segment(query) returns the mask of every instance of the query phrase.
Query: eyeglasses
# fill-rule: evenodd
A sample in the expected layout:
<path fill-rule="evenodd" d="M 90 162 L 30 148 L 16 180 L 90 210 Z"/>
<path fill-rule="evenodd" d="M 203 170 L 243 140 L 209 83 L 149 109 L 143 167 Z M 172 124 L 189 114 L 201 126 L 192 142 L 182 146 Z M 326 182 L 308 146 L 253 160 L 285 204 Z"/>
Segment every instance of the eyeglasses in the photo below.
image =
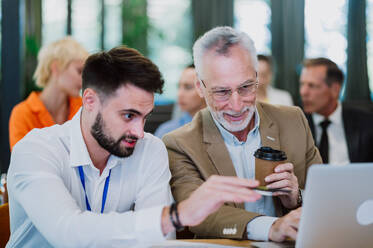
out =
<path fill-rule="evenodd" d="M 246 82 L 242 85 L 236 89 L 236 90 L 241 97 L 247 97 L 255 93 L 258 87 L 258 81 L 254 82 Z M 232 89 L 228 88 L 219 88 L 221 89 L 211 90 L 210 93 L 215 101 L 228 101 L 233 93 Z M 200 80 L 205 88 L 207 89 L 206 85 L 205 84 L 201 78 Z"/>

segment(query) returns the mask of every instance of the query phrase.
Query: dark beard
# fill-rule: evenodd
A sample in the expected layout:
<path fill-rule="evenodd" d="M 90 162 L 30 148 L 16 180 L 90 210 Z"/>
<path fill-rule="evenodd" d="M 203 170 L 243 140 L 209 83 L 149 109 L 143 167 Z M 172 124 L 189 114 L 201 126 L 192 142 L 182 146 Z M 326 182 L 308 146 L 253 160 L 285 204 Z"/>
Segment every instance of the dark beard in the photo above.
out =
<path fill-rule="evenodd" d="M 117 140 L 118 141 L 115 140 L 111 137 L 105 134 L 104 130 L 105 128 L 105 124 L 102 118 L 102 117 L 101 113 L 98 113 L 96 117 L 95 121 L 91 128 L 91 133 L 101 147 L 108 151 L 109 153 L 121 158 L 128 157 L 133 154 L 134 148 L 128 147 L 124 147 L 123 149 L 120 145 L 121 141 L 127 138 L 130 138 L 136 141 L 138 139 L 137 137 L 124 135 Z"/>

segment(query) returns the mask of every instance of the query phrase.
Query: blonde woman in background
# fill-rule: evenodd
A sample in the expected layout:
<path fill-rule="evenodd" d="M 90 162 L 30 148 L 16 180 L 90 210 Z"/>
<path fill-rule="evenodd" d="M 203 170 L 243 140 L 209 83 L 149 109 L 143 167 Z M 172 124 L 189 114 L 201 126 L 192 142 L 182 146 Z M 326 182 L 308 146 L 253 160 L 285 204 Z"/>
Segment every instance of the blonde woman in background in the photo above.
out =
<path fill-rule="evenodd" d="M 15 106 L 12 111 L 9 122 L 9 139 L 11 148 L 30 131 L 34 128 L 41 128 L 63 123 L 71 119 L 81 106 L 82 102 L 79 94 L 82 86 L 82 79 L 81 75 L 85 60 L 88 56 L 88 53 L 80 44 L 70 37 L 67 37 L 54 42 L 42 48 L 38 55 L 38 64 L 34 76 L 37 85 L 43 88 L 43 92 L 32 92 L 27 99 Z"/>

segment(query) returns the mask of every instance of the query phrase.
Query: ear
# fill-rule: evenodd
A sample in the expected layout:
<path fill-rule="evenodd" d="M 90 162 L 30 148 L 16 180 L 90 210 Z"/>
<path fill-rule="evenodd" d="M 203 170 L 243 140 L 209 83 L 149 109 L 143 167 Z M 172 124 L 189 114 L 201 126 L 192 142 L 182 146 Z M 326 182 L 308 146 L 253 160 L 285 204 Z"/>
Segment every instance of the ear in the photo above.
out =
<path fill-rule="evenodd" d="M 91 88 L 88 88 L 84 90 L 82 98 L 83 105 L 84 109 L 85 109 L 90 112 L 98 108 L 101 104 L 99 96 L 97 92 Z"/>
<path fill-rule="evenodd" d="M 55 75 L 59 73 L 60 69 L 59 67 L 60 67 L 57 60 L 55 59 L 50 63 L 49 68 L 50 70 L 52 75 Z"/>
<path fill-rule="evenodd" d="M 204 98 L 204 96 L 202 88 L 203 86 L 202 87 L 201 82 L 198 78 L 198 76 L 195 81 L 195 85 L 198 95 L 202 98 Z"/>
<path fill-rule="evenodd" d="M 341 84 L 337 83 L 338 82 L 333 82 L 330 87 L 331 89 L 332 94 L 335 99 L 339 99 L 339 95 L 341 90 Z"/>

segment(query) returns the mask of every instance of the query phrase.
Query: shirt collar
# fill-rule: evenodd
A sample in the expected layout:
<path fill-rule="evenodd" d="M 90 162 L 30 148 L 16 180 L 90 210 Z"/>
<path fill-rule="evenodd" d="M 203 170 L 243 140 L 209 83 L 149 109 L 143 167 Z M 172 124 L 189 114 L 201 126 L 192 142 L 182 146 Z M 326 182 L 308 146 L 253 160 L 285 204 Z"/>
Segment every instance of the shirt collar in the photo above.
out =
<path fill-rule="evenodd" d="M 86 145 L 82 134 L 81 127 L 81 116 L 82 108 L 81 107 L 77 113 L 74 116 L 70 122 L 70 150 L 70 166 L 73 167 L 84 166 L 88 165 L 97 170 L 94 166 L 92 162 Z M 111 154 L 107 162 L 107 169 L 110 169 L 114 167 L 121 161 L 125 159 L 112 155 Z"/>
<path fill-rule="evenodd" d="M 32 111 L 36 113 L 39 112 L 47 112 L 49 115 L 49 113 L 44 104 L 40 98 L 41 92 L 38 92 L 34 91 L 30 93 L 26 100 L 26 102 L 29 106 Z M 69 101 L 70 113 L 75 113 L 78 106 L 81 106 L 81 98 L 79 97 L 73 97 L 69 96 Z"/>
<path fill-rule="evenodd" d="M 331 122 L 332 123 L 337 124 L 341 124 L 342 122 L 342 106 L 340 102 L 338 100 L 337 107 L 335 110 L 328 118 Z M 319 125 L 325 118 L 325 117 L 319 114 L 315 113 L 313 113 L 314 124 Z"/>
<path fill-rule="evenodd" d="M 85 143 L 83 137 L 81 130 L 81 116 L 82 108 L 79 109 L 79 110 L 74 116 L 70 122 L 71 123 L 70 130 L 70 163 L 71 167 L 83 166 L 86 165 L 93 164 L 91 160 Z"/>
<path fill-rule="evenodd" d="M 36 112 L 45 111 L 46 109 L 42 101 L 41 102 L 40 96 L 41 92 L 31 92 L 29 96 L 27 97 L 26 102 L 30 107 L 30 109 L 34 112 Z"/>
<path fill-rule="evenodd" d="M 228 131 L 215 119 L 213 115 L 211 115 L 223 138 L 224 142 L 228 143 L 229 144 L 237 146 L 240 145 L 245 144 L 245 142 L 241 141 L 238 140 L 233 134 Z M 255 124 L 253 129 L 248 133 L 247 138 L 251 135 L 257 135 L 258 131 L 259 131 L 260 119 L 256 106 L 255 108 L 254 116 L 255 118 Z"/>

